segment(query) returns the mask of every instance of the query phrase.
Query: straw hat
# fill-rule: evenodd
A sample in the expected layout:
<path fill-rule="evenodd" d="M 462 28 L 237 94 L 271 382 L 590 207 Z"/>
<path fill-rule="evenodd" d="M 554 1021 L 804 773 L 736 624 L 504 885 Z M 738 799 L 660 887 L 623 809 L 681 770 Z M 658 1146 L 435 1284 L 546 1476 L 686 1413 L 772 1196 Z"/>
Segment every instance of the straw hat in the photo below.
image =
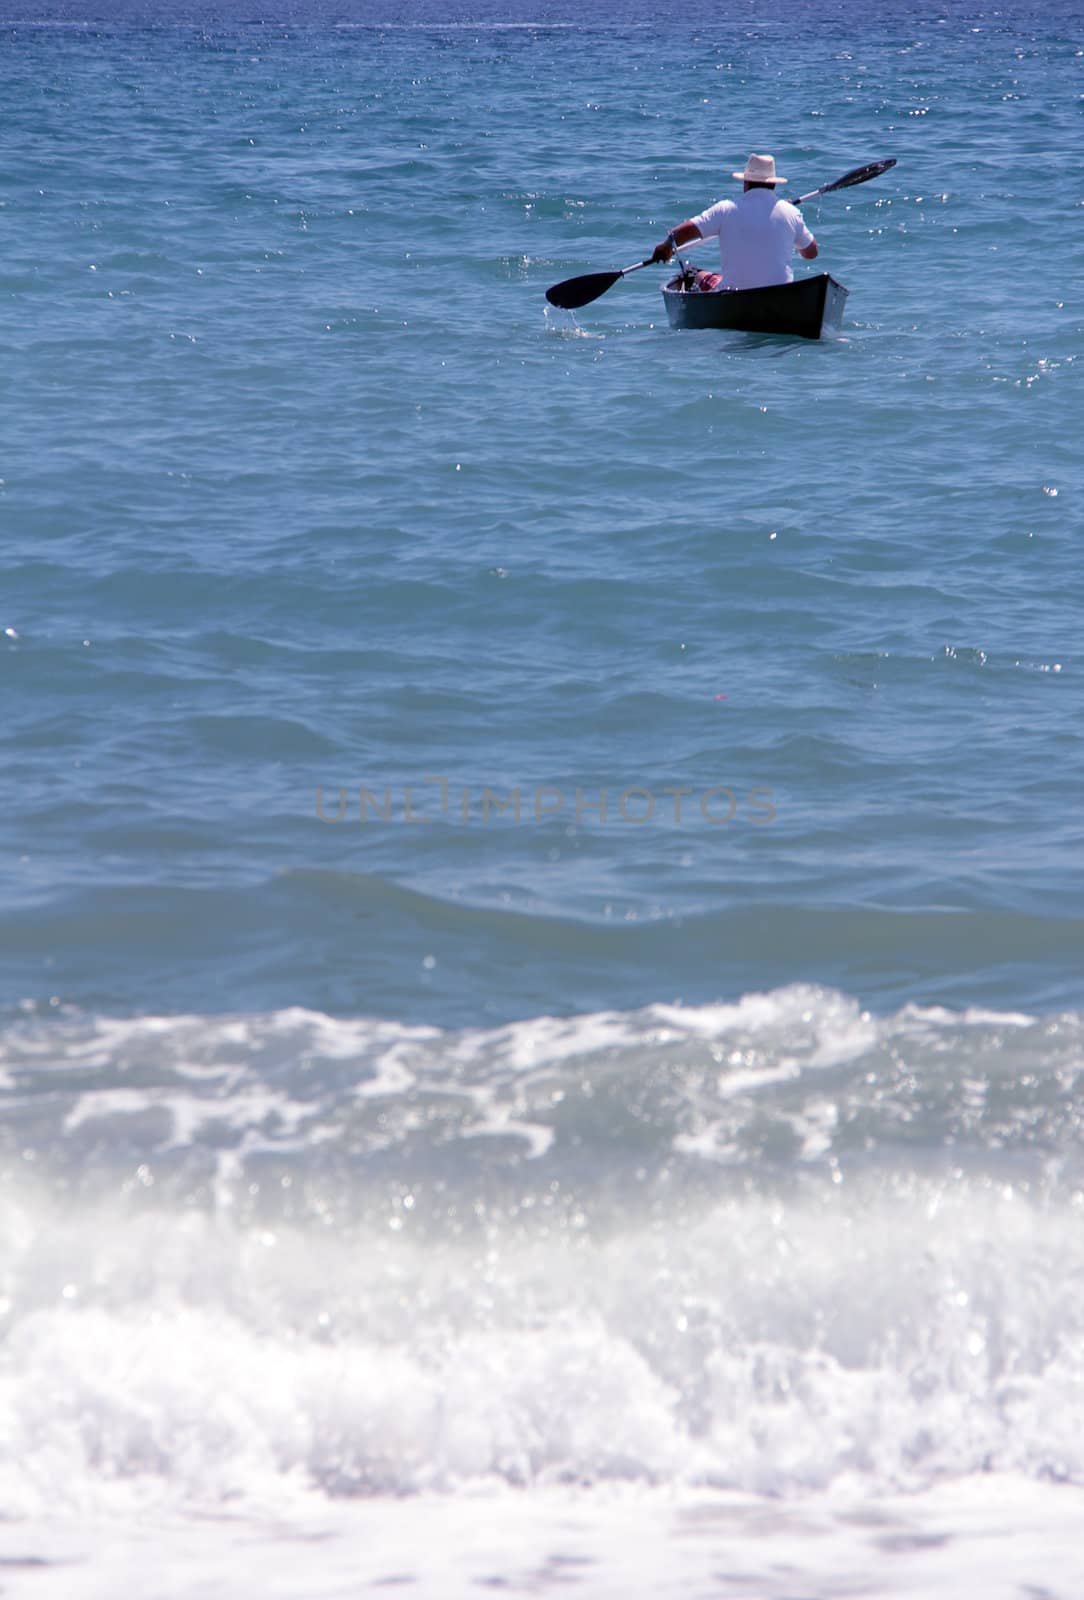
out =
<path fill-rule="evenodd" d="M 773 155 L 763 155 L 751 154 L 749 158 L 744 172 L 737 171 L 732 173 L 732 177 L 740 181 L 773 184 L 783 184 L 787 182 L 785 178 L 776 176 L 774 159 Z"/>

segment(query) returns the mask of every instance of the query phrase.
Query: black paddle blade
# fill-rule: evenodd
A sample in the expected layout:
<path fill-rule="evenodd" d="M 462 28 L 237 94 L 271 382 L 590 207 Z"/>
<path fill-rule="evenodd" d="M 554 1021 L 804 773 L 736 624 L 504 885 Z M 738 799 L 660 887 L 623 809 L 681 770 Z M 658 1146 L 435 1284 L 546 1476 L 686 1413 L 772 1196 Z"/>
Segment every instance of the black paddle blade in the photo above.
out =
<path fill-rule="evenodd" d="M 873 162 L 853 170 L 835 182 L 827 186 L 822 192 L 829 192 L 863 183 L 879 176 L 896 165 L 896 158 Z"/>
<path fill-rule="evenodd" d="M 601 296 L 623 276 L 623 271 L 615 271 L 594 273 L 569 279 L 548 288 L 545 296 L 548 302 L 562 309 L 574 310 L 590 303 Z"/>

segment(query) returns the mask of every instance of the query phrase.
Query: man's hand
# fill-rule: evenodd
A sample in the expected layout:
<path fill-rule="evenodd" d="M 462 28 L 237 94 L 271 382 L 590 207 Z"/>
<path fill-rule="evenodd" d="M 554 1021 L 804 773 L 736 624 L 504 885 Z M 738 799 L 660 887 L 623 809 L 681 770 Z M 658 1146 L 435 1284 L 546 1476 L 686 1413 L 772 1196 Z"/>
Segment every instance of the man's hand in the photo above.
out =
<path fill-rule="evenodd" d="M 671 231 L 663 242 L 656 246 L 650 261 L 657 263 L 664 263 L 670 261 L 675 249 L 702 238 L 698 227 L 692 221 L 684 221 Z"/>

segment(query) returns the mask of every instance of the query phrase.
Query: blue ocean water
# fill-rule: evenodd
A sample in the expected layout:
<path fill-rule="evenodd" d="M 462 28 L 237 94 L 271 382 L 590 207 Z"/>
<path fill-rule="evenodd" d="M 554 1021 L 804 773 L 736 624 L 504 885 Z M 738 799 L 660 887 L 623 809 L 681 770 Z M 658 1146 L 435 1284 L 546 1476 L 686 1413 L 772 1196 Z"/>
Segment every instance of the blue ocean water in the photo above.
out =
<path fill-rule="evenodd" d="M 534 27 L 319 24 L 9 27 L 6 34 L 5 311 L 8 750 L 6 996 L 122 1009 L 314 1006 L 453 1022 L 722 995 L 816 977 L 882 1006 L 912 996 L 1062 1004 L 1079 996 L 1082 764 L 1073 652 L 1082 596 L 1072 514 L 1080 489 L 1074 377 L 1080 344 L 1077 196 L 1057 176 L 1077 126 L 1080 68 L 1069 13 L 946 14 L 918 7 L 862 28 L 828 8 L 811 37 L 786 16 Z M 665 228 L 723 192 L 746 150 L 768 142 L 799 193 L 883 154 L 900 162 L 886 178 L 811 205 L 824 265 L 852 289 L 843 338 L 821 346 L 668 331 L 654 272 L 628 279 L 573 320 L 541 297 L 555 278 L 639 260 Z M 521 793 L 526 821 L 482 808 L 482 789 Z M 625 821 L 617 802 L 633 787 L 655 799 L 653 821 Z M 716 787 L 737 798 L 731 822 L 705 821 L 700 803 Z M 388 801 L 392 820 L 361 823 L 360 788 Z M 666 787 L 689 788 L 682 822 Z"/>
<path fill-rule="evenodd" d="M 1079 1487 L 1079 1238 L 1084 855 L 1080 531 L 1080 15 L 1075 4 L 899 3 L 868 17 L 828 0 L 783 6 L 485 4 L 6 4 L 0 14 L 0 153 L 4 752 L 0 1130 L 5 1493 L 35 1529 L 54 1511 L 270 1504 L 302 1484 L 309 1500 L 621 1482 L 791 1496 L 856 1482 L 863 1494 L 911 1493 L 993 1472 Z M 840 335 L 817 343 L 667 327 L 658 268 L 635 273 L 573 317 L 544 302 L 554 280 L 640 261 L 672 225 L 733 190 L 731 170 L 766 148 L 797 195 L 877 157 L 898 160 L 883 178 L 808 204 L 824 267 L 851 290 Z M 1020 1584 L 1054 1577 L 1024 1539 Z"/>

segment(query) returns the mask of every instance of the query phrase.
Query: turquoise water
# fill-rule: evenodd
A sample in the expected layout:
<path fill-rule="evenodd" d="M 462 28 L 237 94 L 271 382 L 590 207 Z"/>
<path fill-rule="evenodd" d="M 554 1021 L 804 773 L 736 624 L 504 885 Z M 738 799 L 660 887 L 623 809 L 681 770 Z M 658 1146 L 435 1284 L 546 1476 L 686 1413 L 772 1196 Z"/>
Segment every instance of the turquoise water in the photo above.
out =
<path fill-rule="evenodd" d="M 1084 910 L 1078 143 L 1084 59 L 1073 6 L 900 4 L 874 17 L 830 4 L 648 7 L 193 6 L 94 10 L 7 1 L 0 24 L 4 684 L 0 1482 L 29 1532 L 16 1552 L 52 1550 L 49 1517 L 162 1510 L 318 1517 L 341 1499 L 616 1483 L 773 1496 L 777 1506 L 845 1482 L 863 1495 L 1013 1474 L 1039 1497 L 1084 1480 L 1072 1417 L 1081 1334 L 1077 1229 Z M 750 151 L 771 150 L 792 195 L 894 156 L 897 166 L 806 208 L 828 269 L 851 290 L 839 337 L 817 342 L 672 331 L 646 268 L 574 316 L 546 307 L 547 286 L 641 260 L 670 226 L 728 193 Z M 1021 1541 L 1015 1583 L 1050 1586 L 1049 1541 Z M 955 1554 L 896 1593 L 960 1592 Z M 93 1556 L 56 1570 L 57 1595 L 106 1583 Z"/>

